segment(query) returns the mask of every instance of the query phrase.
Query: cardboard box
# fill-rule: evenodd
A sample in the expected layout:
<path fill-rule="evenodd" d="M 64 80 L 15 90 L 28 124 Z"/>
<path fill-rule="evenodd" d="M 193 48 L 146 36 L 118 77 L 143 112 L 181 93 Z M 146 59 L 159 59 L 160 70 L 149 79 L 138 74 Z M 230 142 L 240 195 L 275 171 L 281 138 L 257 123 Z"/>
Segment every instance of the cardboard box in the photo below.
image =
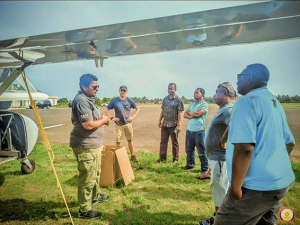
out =
<path fill-rule="evenodd" d="M 101 169 L 100 182 L 100 186 L 115 186 L 122 177 L 126 186 L 130 183 L 135 179 L 131 165 L 126 151 L 126 148 L 122 146 L 110 145 L 106 145 L 103 150 L 102 152 Z"/>

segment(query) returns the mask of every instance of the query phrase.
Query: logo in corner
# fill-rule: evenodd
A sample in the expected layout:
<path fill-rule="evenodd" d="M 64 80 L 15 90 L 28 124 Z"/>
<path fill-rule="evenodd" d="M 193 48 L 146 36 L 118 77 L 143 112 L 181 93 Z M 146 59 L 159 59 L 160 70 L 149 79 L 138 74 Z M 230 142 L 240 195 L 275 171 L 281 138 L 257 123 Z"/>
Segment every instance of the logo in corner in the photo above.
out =
<path fill-rule="evenodd" d="M 294 210 L 292 208 L 288 207 L 284 207 L 280 210 L 279 215 L 280 219 L 284 222 L 289 222 L 293 221 L 293 220 L 295 216 Z"/>

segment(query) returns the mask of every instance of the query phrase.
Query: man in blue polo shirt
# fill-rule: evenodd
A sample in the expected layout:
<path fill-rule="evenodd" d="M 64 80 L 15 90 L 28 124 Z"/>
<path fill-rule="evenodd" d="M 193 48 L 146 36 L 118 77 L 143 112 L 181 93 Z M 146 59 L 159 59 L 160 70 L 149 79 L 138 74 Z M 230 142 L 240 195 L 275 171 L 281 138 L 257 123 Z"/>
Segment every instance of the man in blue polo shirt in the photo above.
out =
<path fill-rule="evenodd" d="M 281 105 L 272 93 L 267 90 L 267 83 L 269 79 L 269 71 L 263 64 L 253 64 L 248 66 L 238 75 L 237 88 L 239 94 L 244 95 L 236 101 L 233 107 L 231 119 L 229 126 L 229 133 L 226 151 L 226 160 L 228 176 L 231 185 L 217 213 L 215 220 L 215 224 L 276 224 L 277 217 L 283 198 L 294 183 L 295 177 L 291 167 L 289 156 L 295 145 L 294 138 L 288 126 L 285 113 Z"/>
<path fill-rule="evenodd" d="M 205 151 L 204 142 L 206 122 L 208 110 L 208 103 L 203 100 L 205 93 L 204 89 L 200 88 L 197 88 L 194 93 L 195 102 L 192 103 L 184 113 L 184 118 L 188 119 L 188 125 L 186 133 L 186 142 L 187 164 L 182 168 L 187 170 L 194 168 L 195 164 L 195 147 L 197 147 L 198 153 L 199 159 L 200 157 L 202 175 L 197 179 L 210 179 L 210 174 L 208 170 L 208 162 Z"/>

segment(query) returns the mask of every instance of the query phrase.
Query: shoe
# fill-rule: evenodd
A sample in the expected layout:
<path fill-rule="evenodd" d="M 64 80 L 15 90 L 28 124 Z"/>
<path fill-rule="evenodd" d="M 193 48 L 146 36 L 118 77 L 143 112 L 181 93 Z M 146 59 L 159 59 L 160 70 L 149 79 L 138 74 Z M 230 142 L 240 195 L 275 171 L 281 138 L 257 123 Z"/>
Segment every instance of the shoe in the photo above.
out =
<path fill-rule="evenodd" d="M 187 165 L 183 167 L 180 169 L 187 170 L 192 169 L 194 168 L 189 166 Z"/>
<path fill-rule="evenodd" d="M 157 160 L 155 161 L 159 163 L 161 162 L 163 162 L 166 161 L 160 158 Z"/>
<path fill-rule="evenodd" d="M 174 165 L 178 164 L 178 160 L 175 160 L 171 163 Z"/>
<path fill-rule="evenodd" d="M 102 213 L 92 210 L 85 212 L 81 212 L 79 209 L 78 217 L 84 219 L 93 219 L 100 218 L 102 215 Z"/>
<path fill-rule="evenodd" d="M 196 179 L 198 179 L 202 180 L 206 179 L 210 179 L 211 177 L 211 170 L 209 169 L 208 171 L 201 173 L 203 174 Z"/>
<path fill-rule="evenodd" d="M 93 200 L 92 202 L 92 206 L 93 205 L 104 202 L 109 200 L 109 196 L 103 195 L 105 194 L 100 194 L 100 196 L 97 200 Z"/>
<path fill-rule="evenodd" d="M 214 217 L 212 217 L 206 220 L 201 222 L 200 220 L 199 225 L 210 225 L 214 224 Z"/>
<path fill-rule="evenodd" d="M 138 162 L 138 160 L 137 160 L 135 155 L 132 155 L 131 157 L 131 161 L 136 162 Z"/>

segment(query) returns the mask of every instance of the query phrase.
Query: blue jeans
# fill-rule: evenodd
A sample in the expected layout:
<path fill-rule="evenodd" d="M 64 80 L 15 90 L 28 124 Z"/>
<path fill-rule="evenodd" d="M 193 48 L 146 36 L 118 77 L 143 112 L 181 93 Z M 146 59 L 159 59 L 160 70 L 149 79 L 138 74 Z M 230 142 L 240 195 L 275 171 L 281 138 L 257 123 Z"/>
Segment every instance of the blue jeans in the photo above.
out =
<path fill-rule="evenodd" d="M 202 172 L 204 172 L 208 170 L 208 162 L 205 151 L 204 142 L 205 133 L 205 129 L 202 129 L 204 130 L 192 132 L 187 130 L 186 133 L 186 144 L 187 162 L 187 166 L 192 167 L 192 169 L 195 165 L 195 147 L 197 148 L 198 154 L 201 164 L 201 168 Z"/>

